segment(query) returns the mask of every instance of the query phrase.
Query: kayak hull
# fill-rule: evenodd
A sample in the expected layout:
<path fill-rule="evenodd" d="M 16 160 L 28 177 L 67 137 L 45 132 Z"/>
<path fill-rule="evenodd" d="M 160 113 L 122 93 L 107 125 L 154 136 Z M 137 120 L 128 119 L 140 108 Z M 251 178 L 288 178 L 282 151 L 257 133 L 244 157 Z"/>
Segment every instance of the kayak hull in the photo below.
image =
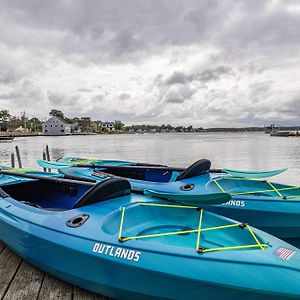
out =
<path fill-rule="evenodd" d="M 11 198 L 2 198 L 0 204 L 0 239 L 18 254 L 36 266 L 58 278 L 94 292 L 118 299 L 187 299 L 209 299 L 213 298 L 230 299 L 234 297 L 252 299 L 265 299 L 269 297 L 273 299 L 291 299 L 300 297 L 299 283 L 300 279 L 300 268 L 295 267 L 300 263 L 299 250 L 267 234 L 256 230 L 256 234 L 268 241 L 270 245 L 266 250 L 219 251 L 200 254 L 193 249 L 180 248 L 153 242 L 134 240 L 122 243 L 117 241 L 117 236 L 109 232 L 116 222 L 114 216 L 120 217 L 119 206 L 130 205 L 134 199 L 138 200 L 145 199 L 141 195 L 116 201 L 62 212 L 46 211 L 19 203 Z M 67 227 L 65 222 L 79 213 L 89 214 L 90 218 L 83 226 L 76 229 Z M 290 260 L 284 260 L 273 255 L 273 251 L 279 246 L 291 249 L 295 252 Z M 121 259 L 115 255 L 119 248 L 130 250 L 135 252 L 134 259 Z M 99 245 L 104 245 L 106 250 L 100 251 Z"/>

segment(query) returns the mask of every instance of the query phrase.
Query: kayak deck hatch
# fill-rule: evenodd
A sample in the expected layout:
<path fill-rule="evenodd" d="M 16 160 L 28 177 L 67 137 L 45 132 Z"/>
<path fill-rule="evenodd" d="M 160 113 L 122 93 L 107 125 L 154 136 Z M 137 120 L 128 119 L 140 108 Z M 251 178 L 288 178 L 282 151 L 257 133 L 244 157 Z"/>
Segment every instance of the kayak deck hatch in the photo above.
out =
<path fill-rule="evenodd" d="M 229 219 L 226 225 L 223 220 L 217 220 L 211 216 L 211 213 L 204 211 L 204 209 L 192 206 L 168 204 L 148 203 L 136 203 L 134 206 L 122 208 L 118 237 L 120 242 L 124 242 L 132 240 L 143 240 L 153 238 L 160 243 L 175 246 L 185 246 L 189 245 L 194 248 L 198 253 L 202 253 L 215 251 L 234 250 L 251 249 L 251 248 L 264 250 L 268 245 L 258 237 L 254 233 L 250 227 L 246 224 L 242 223 L 230 222 Z M 182 219 L 182 222 L 177 221 Z"/>

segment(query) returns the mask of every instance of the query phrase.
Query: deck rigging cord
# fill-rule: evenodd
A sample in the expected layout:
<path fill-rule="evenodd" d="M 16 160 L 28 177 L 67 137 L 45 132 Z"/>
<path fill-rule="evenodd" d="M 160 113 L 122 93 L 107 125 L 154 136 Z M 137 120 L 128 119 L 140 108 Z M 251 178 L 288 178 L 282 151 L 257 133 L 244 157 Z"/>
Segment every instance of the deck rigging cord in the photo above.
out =
<path fill-rule="evenodd" d="M 123 229 L 125 221 L 125 215 L 126 207 L 122 207 L 118 238 L 120 242 L 125 242 L 125 241 L 141 239 L 160 237 L 166 236 L 181 235 L 192 233 L 197 233 L 196 248 L 197 253 L 202 253 L 216 251 L 234 250 L 252 248 L 259 248 L 263 251 L 268 245 L 260 242 L 248 224 L 240 223 L 227 224 L 219 226 L 210 227 L 202 228 L 203 218 L 204 209 L 195 206 L 175 205 L 169 204 L 147 203 L 142 203 L 140 202 L 135 204 L 147 207 L 148 206 L 164 208 L 185 209 L 193 209 L 200 210 L 199 218 L 198 227 L 197 229 L 174 231 L 144 235 L 127 236 L 123 236 Z M 202 232 L 232 228 L 235 227 L 239 227 L 248 231 L 253 238 L 255 242 L 254 244 L 231 246 L 223 247 L 205 248 L 200 246 L 200 240 Z"/>
<path fill-rule="evenodd" d="M 212 180 L 219 189 L 224 193 L 230 194 L 232 196 L 243 195 L 247 195 L 263 193 L 275 193 L 282 199 L 300 198 L 300 194 L 298 195 L 291 195 L 287 196 L 280 192 L 286 191 L 299 190 L 300 188 L 299 186 L 294 186 L 283 188 L 278 188 L 272 183 L 266 180 L 262 180 L 251 178 L 245 178 L 225 177 L 226 176 L 218 178 L 212 179 Z M 226 191 L 224 186 L 220 185 L 222 180 L 231 180 L 254 181 L 264 183 L 268 185 L 271 189 L 264 189 L 252 191 L 246 191 L 231 193 L 230 191 Z"/>

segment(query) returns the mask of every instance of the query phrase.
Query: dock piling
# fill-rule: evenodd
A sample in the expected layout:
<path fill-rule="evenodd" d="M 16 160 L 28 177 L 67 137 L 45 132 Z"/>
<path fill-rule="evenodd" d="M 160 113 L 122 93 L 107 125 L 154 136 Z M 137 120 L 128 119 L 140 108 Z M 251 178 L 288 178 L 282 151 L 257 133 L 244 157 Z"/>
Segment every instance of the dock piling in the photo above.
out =
<path fill-rule="evenodd" d="M 50 157 L 49 146 L 47 145 L 46 144 L 45 149 L 46 157 L 47 161 L 50 161 Z"/>
<path fill-rule="evenodd" d="M 11 167 L 14 168 L 15 168 L 15 156 L 14 152 L 11 152 Z"/>
<path fill-rule="evenodd" d="M 45 150 L 43 150 L 42 155 L 42 159 L 45 160 L 46 160 L 46 155 Z M 44 170 L 42 171 L 47 172 L 47 169 L 45 168 L 42 169 Z"/>
<path fill-rule="evenodd" d="M 50 154 L 49 147 L 47 144 L 45 147 L 45 153 L 47 162 L 48 161 L 50 161 Z M 51 170 L 49 167 L 48 172 L 51 172 Z"/>
<path fill-rule="evenodd" d="M 18 164 L 18 168 L 22 169 L 22 164 L 19 148 L 17 144 L 15 147 L 15 148 Z"/>

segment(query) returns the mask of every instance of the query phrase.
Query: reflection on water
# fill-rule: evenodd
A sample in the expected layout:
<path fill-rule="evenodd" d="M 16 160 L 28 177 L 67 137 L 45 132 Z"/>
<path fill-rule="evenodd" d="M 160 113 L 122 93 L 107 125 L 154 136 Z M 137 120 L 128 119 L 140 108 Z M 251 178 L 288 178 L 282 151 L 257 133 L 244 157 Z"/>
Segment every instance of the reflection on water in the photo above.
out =
<path fill-rule="evenodd" d="M 300 138 L 292 137 L 271 137 L 263 133 L 203 133 L 179 134 L 170 134 L 117 135 L 73 136 L 47 137 L 33 137 L 17 138 L 11 143 L 0 143 L 0 150 L 1 164 L 10 164 L 10 152 L 15 145 L 19 145 L 24 167 L 29 168 L 36 168 L 35 160 L 42 158 L 42 150 L 45 144 L 49 145 L 51 158 L 56 159 L 63 155 L 98 157 L 105 159 L 119 159 L 168 164 L 183 167 L 188 165 L 201 158 L 211 159 L 213 168 L 220 168 L 225 167 L 237 169 L 260 170 L 269 170 L 286 167 L 290 170 L 276 177 L 276 181 L 293 184 L 300 184 L 298 177 L 300 166 Z"/>

